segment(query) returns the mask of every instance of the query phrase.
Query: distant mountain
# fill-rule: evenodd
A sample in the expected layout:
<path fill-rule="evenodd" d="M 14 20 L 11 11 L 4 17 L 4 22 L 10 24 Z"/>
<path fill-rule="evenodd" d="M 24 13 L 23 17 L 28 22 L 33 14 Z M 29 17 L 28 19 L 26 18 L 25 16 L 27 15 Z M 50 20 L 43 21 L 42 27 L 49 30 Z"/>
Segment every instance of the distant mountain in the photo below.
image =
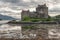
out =
<path fill-rule="evenodd" d="M 9 17 L 11 16 L 1 15 L 0 13 L 0 19 L 5 20 L 15 20 L 17 18 Z"/>

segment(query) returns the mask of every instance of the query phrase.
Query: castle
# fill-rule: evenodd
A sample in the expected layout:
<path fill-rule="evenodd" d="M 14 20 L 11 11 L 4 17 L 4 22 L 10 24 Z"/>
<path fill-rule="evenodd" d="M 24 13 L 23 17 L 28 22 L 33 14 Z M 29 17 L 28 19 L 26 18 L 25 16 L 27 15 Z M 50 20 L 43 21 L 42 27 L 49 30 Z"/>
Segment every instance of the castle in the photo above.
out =
<path fill-rule="evenodd" d="M 21 19 L 22 21 L 24 17 L 27 16 L 33 18 L 48 18 L 48 6 L 47 8 L 46 4 L 42 4 L 44 5 L 38 5 L 36 8 L 36 12 L 29 12 L 31 11 L 27 10 L 28 11 L 22 10 L 21 15 Z"/>

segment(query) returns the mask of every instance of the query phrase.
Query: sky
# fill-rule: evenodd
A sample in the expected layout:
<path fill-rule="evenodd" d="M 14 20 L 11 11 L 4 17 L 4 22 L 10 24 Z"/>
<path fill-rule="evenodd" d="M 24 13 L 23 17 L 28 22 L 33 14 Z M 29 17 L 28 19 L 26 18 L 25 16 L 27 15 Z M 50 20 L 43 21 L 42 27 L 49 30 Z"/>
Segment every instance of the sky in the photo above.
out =
<path fill-rule="evenodd" d="M 51 16 L 60 15 L 60 0 L 0 0 L 0 14 L 5 15 L 11 16 L 15 18 L 21 18 L 21 10 L 25 10 L 29 9 L 30 11 L 34 11 L 38 4 L 42 5 L 42 4 L 46 3 L 46 4 L 49 8 L 49 15 Z"/>

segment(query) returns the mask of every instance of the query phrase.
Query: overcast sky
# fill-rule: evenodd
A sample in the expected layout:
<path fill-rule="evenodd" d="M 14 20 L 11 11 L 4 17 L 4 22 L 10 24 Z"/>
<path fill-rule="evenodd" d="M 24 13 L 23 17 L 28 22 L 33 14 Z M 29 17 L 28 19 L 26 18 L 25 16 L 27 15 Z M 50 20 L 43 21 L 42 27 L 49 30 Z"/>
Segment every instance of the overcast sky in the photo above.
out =
<path fill-rule="evenodd" d="M 16 18 L 20 18 L 20 13 L 22 9 L 29 9 L 31 11 L 35 10 L 35 9 L 38 4 L 42 5 L 41 4 L 47 3 L 46 4 L 49 8 L 49 15 L 53 16 L 58 15 L 60 14 L 60 0 L 0 0 L 0 14 L 7 15 L 14 17 L 15 17 L 15 13 L 16 14 Z"/>

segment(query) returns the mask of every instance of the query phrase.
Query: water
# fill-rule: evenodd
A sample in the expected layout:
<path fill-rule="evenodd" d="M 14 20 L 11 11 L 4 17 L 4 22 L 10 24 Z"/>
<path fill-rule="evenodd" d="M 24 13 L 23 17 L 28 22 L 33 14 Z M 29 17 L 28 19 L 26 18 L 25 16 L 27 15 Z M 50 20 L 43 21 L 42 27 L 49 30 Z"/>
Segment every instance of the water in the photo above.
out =
<path fill-rule="evenodd" d="M 60 29 L 49 29 L 48 32 L 48 37 L 51 38 L 55 38 L 59 39 L 60 37 Z"/>
<path fill-rule="evenodd" d="M 0 21 L 0 38 L 3 38 L 1 37 L 6 38 L 21 38 L 22 36 L 21 30 L 21 26 L 19 25 L 14 24 L 16 25 L 13 24 L 12 25 L 10 24 L 5 24 L 10 20 L 6 21 L 7 20 L 3 21 Z"/>

